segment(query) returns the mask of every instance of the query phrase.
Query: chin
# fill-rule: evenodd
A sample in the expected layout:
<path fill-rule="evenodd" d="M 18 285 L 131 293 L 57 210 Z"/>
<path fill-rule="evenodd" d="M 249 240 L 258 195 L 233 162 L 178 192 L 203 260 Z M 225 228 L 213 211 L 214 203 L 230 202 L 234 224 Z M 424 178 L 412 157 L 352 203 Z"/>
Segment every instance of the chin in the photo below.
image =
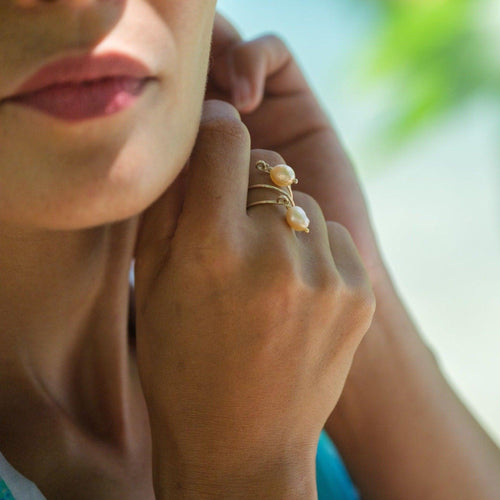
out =
<path fill-rule="evenodd" d="M 78 230 L 117 222 L 139 215 L 158 199 L 173 182 L 188 160 L 196 138 L 201 110 L 203 94 L 201 87 L 193 96 L 180 94 L 178 99 L 164 98 L 119 119 L 104 122 L 100 120 L 87 126 L 67 129 L 63 127 L 54 128 L 43 126 L 45 118 L 33 112 L 33 125 L 9 115 L 9 133 L 0 150 L 0 177 L 5 181 L 0 187 L 0 219 L 16 225 L 51 230 Z M 17 168 L 9 169 L 14 159 Z"/>
<path fill-rule="evenodd" d="M 66 176 L 58 176 L 28 185 L 24 183 L 11 186 L 7 185 L 4 194 L 10 196 L 2 196 L 2 186 L 0 186 L 0 224 L 4 223 L 36 230 L 72 231 L 91 228 L 125 220 L 139 215 L 158 199 L 173 182 L 184 166 L 190 153 L 190 148 L 182 148 L 166 158 L 162 151 L 150 151 L 146 154 L 135 154 L 131 151 L 126 151 L 111 165 L 93 163 L 91 167 L 67 169 Z"/>
<path fill-rule="evenodd" d="M 173 168 L 164 165 L 158 166 L 127 168 L 128 175 L 118 176 L 115 169 L 113 177 L 89 186 L 84 190 L 79 190 L 68 195 L 64 201 L 65 209 L 61 210 L 55 205 L 46 214 L 45 226 L 51 229 L 66 230 L 77 230 L 110 224 L 138 216 L 156 201 L 174 181 L 182 168 L 183 162 L 180 169 L 178 164 Z"/>

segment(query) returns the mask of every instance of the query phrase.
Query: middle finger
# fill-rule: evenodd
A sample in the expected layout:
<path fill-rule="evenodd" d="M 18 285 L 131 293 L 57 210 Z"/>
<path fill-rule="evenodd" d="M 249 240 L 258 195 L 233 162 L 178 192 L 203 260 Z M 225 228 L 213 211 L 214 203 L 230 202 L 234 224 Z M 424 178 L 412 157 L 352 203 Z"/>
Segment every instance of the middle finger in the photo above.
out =
<path fill-rule="evenodd" d="M 289 225 L 286 218 L 287 208 L 276 204 L 266 204 L 258 205 L 247 208 L 248 216 L 255 221 L 257 228 L 267 232 L 270 239 L 281 238 L 285 235 L 288 239 L 301 247 L 305 247 L 319 258 L 325 259 L 333 263 L 329 248 L 327 226 L 320 207 L 313 198 L 292 188 L 295 203 L 303 209 L 310 220 L 309 233 L 294 231 Z M 271 179 L 269 174 L 258 170 L 255 165 L 262 159 L 272 167 L 281 164 L 286 164 L 285 160 L 278 154 L 271 150 L 252 150 L 250 158 L 249 187 L 253 185 L 266 185 L 277 187 Z M 271 189 L 259 187 L 248 191 L 248 204 L 263 201 L 275 201 L 280 197 L 280 193 Z M 279 188 L 286 192 L 286 188 Z"/>

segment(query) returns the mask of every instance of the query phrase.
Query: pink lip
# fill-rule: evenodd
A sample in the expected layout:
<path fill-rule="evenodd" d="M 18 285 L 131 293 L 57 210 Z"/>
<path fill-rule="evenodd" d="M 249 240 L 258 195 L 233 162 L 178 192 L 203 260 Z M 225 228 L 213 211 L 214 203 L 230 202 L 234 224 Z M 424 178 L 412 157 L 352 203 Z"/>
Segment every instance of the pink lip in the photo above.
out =
<path fill-rule="evenodd" d="M 65 120 L 81 120 L 115 113 L 131 105 L 143 91 L 146 84 L 154 78 L 146 65 L 139 61 L 123 54 L 113 53 L 97 56 L 90 55 L 66 58 L 44 66 L 26 81 L 10 96 L 5 101 L 24 105 Z"/>
<path fill-rule="evenodd" d="M 89 55 L 65 58 L 46 65 L 39 70 L 19 87 L 12 95 L 16 96 L 39 90 L 49 86 L 66 83 L 78 83 L 110 77 L 125 76 L 140 79 L 152 77 L 152 73 L 145 64 L 127 55 L 116 53 L 110 53 L 97 56 Z"/>

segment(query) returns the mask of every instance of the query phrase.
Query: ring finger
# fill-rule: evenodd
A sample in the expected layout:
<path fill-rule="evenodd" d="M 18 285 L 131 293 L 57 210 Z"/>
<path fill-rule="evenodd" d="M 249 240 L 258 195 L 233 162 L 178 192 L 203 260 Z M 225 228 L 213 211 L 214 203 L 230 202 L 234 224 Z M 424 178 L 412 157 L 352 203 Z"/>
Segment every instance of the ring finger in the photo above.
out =
<path fill-rule="evenodd" d="M 320 207 L 314 199 L 308 195 L 292 189 L 292 198 L 296 205 L 304 210 L 305 214 L 309 220 L 309 233 L 294 231 L 287 220 L 287 207 L 278 204 L 277 199 L 284 197 L 276 188 L 287 193 L 287 188 L 278 186 L 272 181 L 269 173 L 263 172 L 256 168 L 258 162 L 263 161 L 271 167 L 286 164 L 285 160 L 278 154 L 272 151 L 258 149 L 251 152 L 249 179 L 248 205 L 257 204 L 247 208 L 248 216 L 255 221 L 257 229 L 266 231 L 270 238 L 278 237 L 282 238 L 285 233 L 290 240 L 302 247 L 305 246 L 314 252 L 317 252 L 331 263 L 332 259 L 328 241 L 328 235 L 326 223 Z M 272 188 L 259 187 L 264 185 Z"/>

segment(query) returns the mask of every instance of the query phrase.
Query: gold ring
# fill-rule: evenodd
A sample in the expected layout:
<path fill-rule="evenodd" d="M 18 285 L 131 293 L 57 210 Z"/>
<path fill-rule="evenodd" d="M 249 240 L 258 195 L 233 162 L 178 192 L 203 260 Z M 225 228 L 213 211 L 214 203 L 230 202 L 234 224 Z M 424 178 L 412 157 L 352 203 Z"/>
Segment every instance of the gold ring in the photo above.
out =
<path fill-rule="evenodd" d="M 281 194 L 274 200 L 264 200 L 251 203 L 247 205 L 247 209 L 255 206 L 269 204 L 285 206 L 287 208 L 286 219 L 289 226 L 296 231 L 301 231 L 309 233 L 309 227 L 310 221 L 305 212 L 301 207 L 295 205 L 291 185 L 299 183 L 294 171 L 290 166 L 284 164 L 280 164 L 273 167 L 263 160 L 259 160 L 255 166 L 259 171 L 269 174 L 272 182 L 276 185 L 262 184 L 256 184 L 249 186 L 249 190 L 258 188 L 262 188 L 274 191 Z"/>

